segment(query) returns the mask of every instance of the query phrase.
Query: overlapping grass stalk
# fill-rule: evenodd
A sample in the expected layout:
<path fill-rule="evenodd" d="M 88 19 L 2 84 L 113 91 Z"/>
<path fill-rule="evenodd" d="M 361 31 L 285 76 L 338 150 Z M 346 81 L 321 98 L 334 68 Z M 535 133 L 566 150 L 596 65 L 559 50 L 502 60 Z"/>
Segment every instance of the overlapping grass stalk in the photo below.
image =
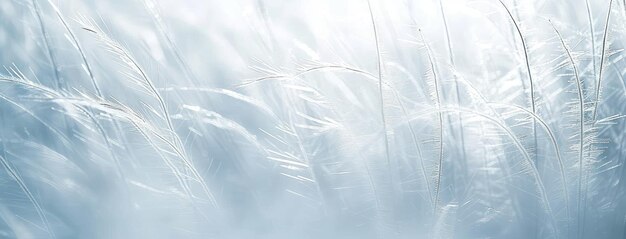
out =
<path fill-rule="evenodd" d="M 625 1 L 580 1 L 448 0 L 402 1 L 397 0 L 299 1 L 240 0 L 234 2 L 142 0 L 131 1 L 54 0 L 0 0 L 0 98 L 1 152 L 0 238 L 514 238 L 623 238 L 626 233 L 626 192 L 624 159 L 626 96 L 624 45 L 626 10 Z"/>

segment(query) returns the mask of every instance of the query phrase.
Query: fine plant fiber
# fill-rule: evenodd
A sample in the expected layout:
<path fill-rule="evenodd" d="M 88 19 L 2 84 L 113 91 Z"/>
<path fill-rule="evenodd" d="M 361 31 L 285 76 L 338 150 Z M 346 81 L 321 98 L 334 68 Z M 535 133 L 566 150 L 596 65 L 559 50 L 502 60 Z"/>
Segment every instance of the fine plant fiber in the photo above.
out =
<path fill-rule="evenodd" d="M 577 238 L 626 238 L 626 80 L 626 1 L 604 0 L 414 0 L 277 1 L 265 0 L 202 1 L 198 0 L 7 0 L 0 3 L 0 238 L 381 238 Z"/>

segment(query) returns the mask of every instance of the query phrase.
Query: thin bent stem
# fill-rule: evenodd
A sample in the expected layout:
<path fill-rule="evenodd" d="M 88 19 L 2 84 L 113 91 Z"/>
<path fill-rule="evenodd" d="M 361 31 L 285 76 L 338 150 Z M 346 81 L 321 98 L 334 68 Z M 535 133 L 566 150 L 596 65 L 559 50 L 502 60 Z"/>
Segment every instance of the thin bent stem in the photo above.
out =
<path fill-rule="evenodd" d="M 371 21 L 372 25 L 376 49 L 377 56 L 377 68 L 379 84 L 380 108 L 381 117 L 383 126 L 385 145 L 386 160 L 388 165 L 390 165 L 389 142 L 388 140 L 387 129 L 384 105 L 383 81 L 382 70 L 382 61 L 380 52 L 379 39 L 374 16 L 372 10 L 370 0 L 367 1 Z"/>
<path fill-rule="evenodd" d="M 443 114 L 440 112 L 437 113 L 439 131 L 438 160 L 437 178 L 436 183 L 435 192 L 434 205 L 433 210 L 436 215 L 437 210 L 440 191 L 442 171 L 443 169 L 443 155 L 444 151 L 443 144 Z M 420 29 L 419 31 L 420 35 L 422 41 L 426 47 L 428 58 L 433 77 L 434 89 L 434 94 L 436 106 L 437 109 L 441 108 L 441 102 L 439 85 L 437 73 L 437 69 L 429 47 L 426 43 Z"/>
<path fill-rule="evenodd" d="M 454 59 L 454 53 L 452 47 L 449 30 L 445 13 L 443 5 L 443 0 L 439 0 L 440 9 L 444 26 L 444 30 L 446 38 L 446 41 L 448 49 L 449 60 L 452 67 L 454 68 L 456 67 Z M 463 120 L 462 117 L 458 116 L 459 124 L 459 130 L 460 130 L 459 134 L 461 145 L 461 159 L 462 157 L 461 163 L 464 164 L 462 168 L 466 168 L 466 163 L 467 159 L 466 154 L 466 149 Z M 460 97 L 460 92 L 458 83 L 458 79 L 456 73 L 453 74 L 454 80 L 454 84 L 456 100 L 456 104 L 460 106 L 461 102 Z"/>
<path fill-rule="evenodd" d="M 586 0 L 586 4 L 587 16 L 589 25 L 591 41 L 591 46 L 592 66 L 593 71 L 592 73 L 594 79 L 596 76 L 596 66 L 595 39 L 595 33 L 594 29 L 593 18 L 591 10 L 589 3 L 589 0 Z"/>
<path fill-rule="evenodd" d="M 69 26 L 65 19 L 56 5 L 51 0 L 47 0 L 54 10 L 57 16 L 68 33 L 72 42 L 77 49 L 80 55 L 84 65 L 84 67 L 88 74 L 91 80 L 92 85 L 98 97 L 102 99 L 102 94 L 95 77 L 92 70 L 91 66 L 87 59 L 86 55 L 76 36 Z"/>
<path fill-rule="evenodd" d="M 579 140 L 578 159 L 579 167 L 578 178 L 579 176 L 578 185 L 578 190 L 579 196 L 577 202 L 577 209 L 579 213 L 581 209 L 582 177 L 584 158 L 584 149 L 585 127 L 584 110 L 585 112 L 584 103 L 584 98 L 582 84 L 579 75 L 578 69 L 573 59 L 571 52 L 569 48 L 565 42 L 561 34 L 550 20 L 550 23 L 555 31 L 560 41 L 562 46 L 566 52 L 573 69 L 577 88 L 579 109 L 579 119 L 580 123 L 579 132 Z M 580 224 L 577 226 L 580 227 Z"/>
<path fill-rule="evenodd" d="M 603 69 L 606 55 L 607 39 L 608 35 L 608 31 L 613 0 L 610 0 L 607 14 L 603 37 L 601 52 L 600 67 L 598 75 L 598 79 L 596 87 L 595 98 L 594 104 L 592 121 L 595 123 L 597 115 L 597 110 L 601 92 L 601 85 Z"/>
<path fill-rule="evenodd" d="M 38 22 L 40 26 L 41 33 L 44 39 L 44 47 L 45 49 L 53 70 L 53 74 L 56 84 L 57 90 L 61 89 L 62 88 L 60 80 L 58 66 L 56 62 L 56 59 L 50 47 L 50 44 L 49 35 L 42 19 L 41 12 L 38 2 L 36 0 L 32 0 L 34 11 L 37 17 Z"/>
<path fill-rule="evenodd" d="M 602 80 L 602 76 L 606 54 L 607 41 L 608 35 L 608 28 L 609 30 L 611 12 L 613 0 L 610 0 L 606 18 L 605 26 L 603 36 L 601 52 L 600 66 L 599 70 L 597 83 L 596 87 L 595 98 L 593 106 L 592 127 L 595 127 L 598 108 L 599 103 L 601 94 Z M 587 208 L 588 190 L 588 177 L 589 171 L 587 170 L 584 177 L 584 205 L 582 209 L 581 221 L 582 221 L 579 227 L 580 233 L 579 237 L 581 238 L 584 237 L 585 231 L 585 217 Z M 591 150 L 592 145 L 589 143 L 589 149 L 588 154 L 591 154 Z M 583 181 L 583 178 L 579 179 Z M 583 165 L 580 166 L 583 167 Z"/>

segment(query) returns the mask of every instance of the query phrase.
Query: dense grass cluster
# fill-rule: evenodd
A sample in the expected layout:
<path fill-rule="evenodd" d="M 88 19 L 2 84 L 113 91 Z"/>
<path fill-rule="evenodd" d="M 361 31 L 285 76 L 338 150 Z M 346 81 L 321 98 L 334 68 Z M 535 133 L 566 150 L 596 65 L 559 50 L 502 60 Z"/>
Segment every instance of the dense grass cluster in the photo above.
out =
<path fill-rule="evenodd" d="M 408 0 L 282 1 L 260 0 L 207 1 L 191 0 L 5 0 L 0 2 L 0 131 L 0 238 L 626 238 L 626 118 L 626 64 L 623 50 L 626 33 L 626 1 L 614 0 Z"/>

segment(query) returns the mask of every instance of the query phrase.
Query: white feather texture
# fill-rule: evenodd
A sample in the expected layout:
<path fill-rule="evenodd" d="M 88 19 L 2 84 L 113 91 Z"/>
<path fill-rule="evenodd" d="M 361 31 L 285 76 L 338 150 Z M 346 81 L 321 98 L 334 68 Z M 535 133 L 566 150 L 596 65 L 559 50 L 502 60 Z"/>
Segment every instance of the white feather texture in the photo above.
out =
<path fill-rule="evenodd" d="M 614 0 L 346 0 L 290 1 L 268 0 L 0 0 L 0 238 L 394 238 L 626 238 L 626 60 L 624 51 L 626 32 L 626 1 Z"/>

